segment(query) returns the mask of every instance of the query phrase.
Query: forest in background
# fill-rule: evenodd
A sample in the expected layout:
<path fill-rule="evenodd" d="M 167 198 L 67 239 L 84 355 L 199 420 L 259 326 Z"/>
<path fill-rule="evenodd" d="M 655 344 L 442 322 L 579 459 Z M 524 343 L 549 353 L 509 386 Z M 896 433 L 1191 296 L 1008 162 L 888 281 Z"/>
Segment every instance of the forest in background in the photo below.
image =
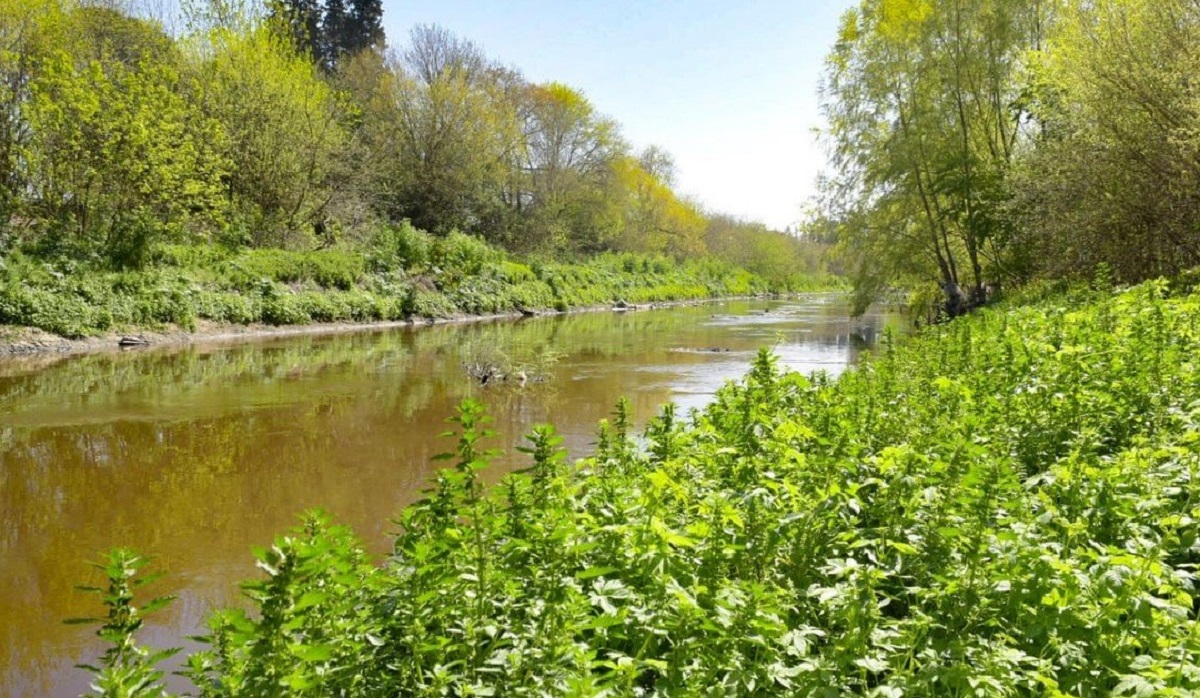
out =
<path fill-rule="evenodd" d="M 119 1 L 5 0 L 0 15 L 0 255 L 18 250 L 44 258 L 71 258 L 123 269 L 144 267 L 159 243 L 221 245 L 231 248 L 311 249 L 358 243 L 403 220 L 440 238 L 458 230 L 513 253 L 576 257 L 616 251 L 666 255 L 678 259 L 717 255 L 749 267 L 781 263 L 816 270 L 818 254 L 794 239 L 753 223 L 713 214 L 675 192 L 672 156 L 655 145 L 637 149 L 622 137 L 619 125 L 574 88 L 558 83 L 533 84 L 518 71 L 488 57 L 479 46 L 438 26 L 416 26 L 406 41 L 389 46 L 383 34 L 379 0 L 185 3 L 169 26 Z"/>
<path fill-rule="evenodd" d="M 843 261 L 864 304 L 896 285 L 916 291 L 914 300 L 952 316 L 983 303 L 999 284 L 1014 286 L 1034 278 L 1102 279 L 1126 283 L 1179 273 L 1200 262 L 1200 95 L 1195 77 L 1200 70 L 1200 5 L 1189 0 L 864 0 L 843 16 L 835 47 L 828 56 L 822 91 L 833 170 L 822 184 L 820 226 L 838 239 Z"/>

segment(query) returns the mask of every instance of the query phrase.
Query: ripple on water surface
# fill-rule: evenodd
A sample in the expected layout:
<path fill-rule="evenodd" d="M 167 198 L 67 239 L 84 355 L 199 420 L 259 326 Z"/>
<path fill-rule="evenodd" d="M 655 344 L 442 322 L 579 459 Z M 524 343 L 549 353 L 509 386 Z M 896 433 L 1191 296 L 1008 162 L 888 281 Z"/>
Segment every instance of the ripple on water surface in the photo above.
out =
<path fill-rule="evenodd" d="M 72 665 L 94 659 L 99 650 L 90 628 L 58 624 L 57 620 L 98 612 L 73 586 L 90 581 L 85 561 L 106 548 L 124 544 L 154 555 L 169 575 L 154 591 L 179 594 L 180 600 L 149 627 L 148 641 L 164 644 L 198 631 L 209 608 L 238 601 L 236 581 L 256 575 L 250 547 L 265 544 L 294 524 L 298 511 L 320 506 L 356 529 L 376 552 L 386 550 L 391 519 L 418 494 L 433 472 L 432 457 L 452 444 L 432 437 L 448 428 L 444 420 L 465 396 L 482 399 L 493 416 L 498 445 L 510 451 L 534 423 L 553 421 L 574 456 L 589 452 L 598 420 L 610 414 L 618 397 L 628 397 L 641 424 L 671 399 L 685 410 L 703 406 L 723 383 L 742 377 L 759 346 L 772 346 L 789 369 L 839 372 L 852 362 L 888 318 L 876 315 L 849 321 L 844 305 L 832 298 L 728 303 L 624 313 L 598 313 L 229 344 L 168 348 L 0 365 L 0 585 L 0 694 L 8 696 L 74 696 L 86 690 L 87 676 Z M 545 382 L 481 386 L 464 375 L 462 362 L 482 347 L 528 362 L 550 349 L 562 355 Z M 492 476 L 522 463 L 507 455 Z"/>

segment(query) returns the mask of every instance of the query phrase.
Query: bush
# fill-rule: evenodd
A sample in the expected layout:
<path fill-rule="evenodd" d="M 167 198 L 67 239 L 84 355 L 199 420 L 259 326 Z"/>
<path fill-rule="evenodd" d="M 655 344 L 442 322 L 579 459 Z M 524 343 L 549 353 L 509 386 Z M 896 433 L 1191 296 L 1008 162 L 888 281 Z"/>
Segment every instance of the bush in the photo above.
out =
<path fill-rule="evenodd" d="M 211 269 L 227 260 L 232 254 L 230 250 L 222 246 L 210 245 L 160 245 L 153 251 L 151 259 L 154 264 L 185 269 Z"/>
<path fill-rule="evenodd" d="M 313 319 L 309 314 L 305 297 L 300 296 L 270 285 L 263 288 L 261 317 L 263 322 L 274 325 L 291 325 L 308 324 Z"/>
<path fill-rule="evenodd" d="M 211 291 L 200 291 L 194 298 L 197 316 L 216 322 L 235 324 L 249 324 L 260 321 L 262 316 L 261 302 L 253 297 L 238 293 Z"/>
<path fill-rule="evenodd" d="M 433 238 L 428 234 L 413 227 L 407 220 L 390 229 L 392 236 L 392 248 L 396 257 L 405 269 L 417 269 L 426 268 L 431 263 L 433 254 Z"/>
<path fill-rule="evenodd" d="M 0 322 L 37 327 L 70 337 L 88 336 L 116 328 L 152 327 L 169 322 L 191 330 L 198 319 L 241 324 L 264 322 L 277 325 L 451 316 L 458 314 L 488 314 L 553 308 L 558 310 L 611 304 L 619 300 L 635 303 L 690 299 L 759 292 L 768 288 L 758 277 L 711 259 L 676 265 L 663 258 L 631 254 L 605 255 L 574 264 L 537 261 L 531 266 L 507 259 L 500 251 L 473 237 L 455 233 L 439 241 L 404 224 L 380 231 L 375 244 L 402 248 L 416 260 L 425 254 L 446 266 L 433 273 L 382 266 L 377 258 L 346 250 L 295 251 L 264 249 L 233 252 L 217 246 L 162 245 L 155 249 L 156 268 L 115 272 L 67 260 L 52 264 L 15 253 L 0 261 Z"/>
<path fill-rule="evenodd" d="M 481 239 L 453 230 L 448 236 L 436 239 L 433 245 L 430 262 L 444 272 L 459 276 L 476 275 L 483 271 L 485 265 L 496 264 L 503 260 L 505 253 L 491 246 Z"/>
<path fill-rule="evenodd" d="M 312 252 L 298 252 L 279 249 L 262 249 L 247 251 L 227 260 L 220 269 L 219 276 L 232 288 L 243 290 L 253 290 L 263 279 L 285 284 L 301 284 L 309 282 L 323 288 L 346 290 L 352 289 L 365 272 L 366 262 L 361 254 L 336 250 L 324 250 Z"/>
<path fill-rule="evenodd" d="M 411 309 L 407 314 L 408 316 L 430 318 L 444 318 L 451 317 L 456 314 L 457 309 L 446 296 L 434 292 L 418 290 L 414 290 L 411 300 L 408 304 Z"/>

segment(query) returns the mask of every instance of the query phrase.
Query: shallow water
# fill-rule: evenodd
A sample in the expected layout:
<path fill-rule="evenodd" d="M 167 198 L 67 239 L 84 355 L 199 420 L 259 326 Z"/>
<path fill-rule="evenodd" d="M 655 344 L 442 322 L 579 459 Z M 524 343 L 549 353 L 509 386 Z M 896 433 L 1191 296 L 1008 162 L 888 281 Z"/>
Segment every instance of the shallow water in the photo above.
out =
<path fill-rule="evenodd" d="M 161 647 L 197 631 L 210 608 L 238 602 L 237 581 L 255 576 L 251 547 L 266 544 L 293 525 L 299 512 L 319 506 L 354 528 L 373 551 L 386 551 L 391 518 L 416 497 L 433 472 L 432 457 L 453 444 L 437 437 L 457 403 L 469 395 L 484 401 L 494 418 L 495 445 L 510 452 L 534 423 L 554 422 L 573 456 L 587 455 L 597 424 L 624 394 L 641 424 L 671 399 L 685 410 L 702 407 L 725 381 L 741 377 L 760 346 L 773 346 L 783 365 L 796 370 L 840 373 L 899 318 L 878 313 L 851 320 L 843 303 L 832 296 L 783 301 L 745 301 L 619 313 L 596 313 L 247 342 L 141 350 L 85 356 L 0 360 L 0 694 L 7 696 L 75 696 L 86 690 L 87 675 L 72 665 L 95 659 L 102 647 L 87 627 L 62 625 L 62 619 L 99 613 L 94 601 L 73 586 L 98 581 L 84 562 L 109 547 L 128 546 L 149 554 L 170 574 L 150 591 L 179 594 L 179 600 L 149 623 L 142 640 Z M 465 375 L 463 362 L 497 350 L 517 362 L 532 362 L 549 350 L 561 356 L 542 381 L 479 384 Z M 495 472 L 522 465 L 521 459 L 505 456 Z"/>

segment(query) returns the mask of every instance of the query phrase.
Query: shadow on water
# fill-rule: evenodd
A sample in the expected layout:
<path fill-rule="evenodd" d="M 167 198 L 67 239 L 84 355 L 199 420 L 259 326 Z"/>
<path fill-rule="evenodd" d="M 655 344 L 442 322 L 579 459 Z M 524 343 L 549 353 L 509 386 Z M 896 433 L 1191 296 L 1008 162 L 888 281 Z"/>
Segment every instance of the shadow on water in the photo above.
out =
<path fill-rule="evenodd" d="M 588 453 L 598 419 L 608 415 L 619 396 L 627 396 L 642 423 L 672 399 L 686 409 L 702 407 L 725 381 L 741 377 L 759 346 L 772 346 L 789 369 L 839 373 L 898 318 L 877 314 L 851 320 L 838 299 L 819 297 L 801 301 L 737 302 L 628 313 L 597 313 L 506 321 L 46 359 L 0 361 L 0 605 L 0 693 L 10 696 L 68 696 L 86 691 L 87 676 L 72 665 L 94 659 L 100 647 L 87 628 L 61 625 L 61 618 L 95 614 L 90 598 L 73 587 L 91 580 L 85 561 L 110 546 L 130 546 L 152 555 L 170 575 L 155 591 L 177 593 L 181 598 L 149 627 L 144 639 L 161 647 L 197 631 L 210 608 L 237 603 L 236 582 L 255 575 L 250 550 L 288 529 L 305 508 L 321 507 L 356 529 L 373 551 L 386 550 L 391 518 L 416 497 L 432 473 L 431 458 L 452 444 L 435 438 L 458 402 L 471 395 L 488 405 L 499 445 L 510 451 L 534 423 L 554 421 L 574 457 Z M 551 349 L 562 355 L 546 382 L 480 386 L 463 372 L 464 353 L 477 346 L 492 347 L 517 360 Z M 508 455 L 498 463 L 497 474 L 518 464 Z"/>

